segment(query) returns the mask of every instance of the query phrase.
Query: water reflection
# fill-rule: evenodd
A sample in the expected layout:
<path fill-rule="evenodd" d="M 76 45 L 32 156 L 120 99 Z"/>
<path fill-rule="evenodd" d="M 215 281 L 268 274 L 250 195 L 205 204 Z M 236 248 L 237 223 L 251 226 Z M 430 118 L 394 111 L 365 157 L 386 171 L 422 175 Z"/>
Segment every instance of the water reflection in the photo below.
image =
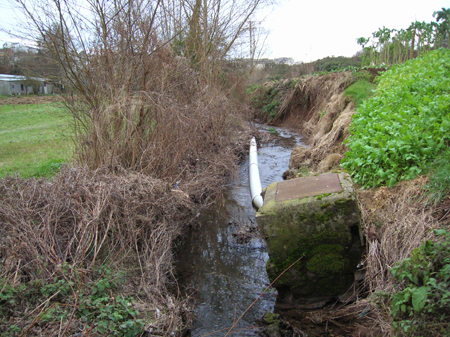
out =
<path fill-rule="evenodd" d="M 180 250 L 179 257 L 179 264 L 185 275 L 190 275 L 183 282 L 189 287 L 197 289 L 197 297 L 196 320 L 191 332 L 191 336 L 224 336 L 227 330 L 233 323 L 264 290 L 269 284 L 265 266 L 268 256 L 264 240 L 257 235 L 252 235 L 251 231 L 255 228 L 255 213 L 249 196 L 248 160 L 241 165 L 238 178 L 230 187 L 227 197 L 227 203 L 202 215 L 199 226 L 192 230 Z M 282 180 L 281 175 L 288 167 L 290 153 L 295 146 L 300 143 L 300 135 L 281 128 L 274 128 L 278 134 L 270 144 L 257 150 L 262 186 L 266 186 L 270 183 Z M 273 310 L 277 294 L 272 290 L 264 294 L 235 327 L 233 336 L 256 336 L 255 321 L 263 316 L 265 312 Z M 238 240 L 243 232 L 245 237 L 244 243 Z M 248 238 L 245 231 L 249 231 Z"/>

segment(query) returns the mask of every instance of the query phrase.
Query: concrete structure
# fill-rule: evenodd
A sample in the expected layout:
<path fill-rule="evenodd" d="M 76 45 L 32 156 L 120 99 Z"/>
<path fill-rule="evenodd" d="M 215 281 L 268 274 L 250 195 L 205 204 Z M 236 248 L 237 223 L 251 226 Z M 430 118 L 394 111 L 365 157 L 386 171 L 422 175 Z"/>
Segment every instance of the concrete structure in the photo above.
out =
<path fill-rule="evenodd" d="M 271 184 L 264 191 L 264 204 L 256 214 L 256 220 L 267 242 L 269 257 L 267 269 L 271 282 L 294 262 L 301 257 L 300 261 L 280 278 L 275 284 L 279 294 L 278 302 L 288 302 L 298 308 L 312 309 L 320 307 L 346 293 L 354 282 L 354 273 L 361 258 L 363 238 L 360 229 L 360 214 L 350 176 L 343 172 L 339 172 L 289 180 Z"/>
<path fill-rule="evenodd" d="M 26 95 L 36 93 L 45 94 L 49 94 L 53 93 L 53 86 L 47 82 L 44 78 L 27 77 L 18 75 L 12 75 L 0 74 L 0 95 Z"/>

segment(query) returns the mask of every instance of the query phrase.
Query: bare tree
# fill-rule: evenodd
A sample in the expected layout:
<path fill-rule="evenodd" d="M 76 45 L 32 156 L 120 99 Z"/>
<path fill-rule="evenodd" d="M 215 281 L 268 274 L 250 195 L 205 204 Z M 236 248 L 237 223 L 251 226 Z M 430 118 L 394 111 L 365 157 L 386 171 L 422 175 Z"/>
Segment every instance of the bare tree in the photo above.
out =
<path fill-rule="evenodd" d="M 152 172 L 167 176 L 176 171 L 185 160 L 177 144 L 199 150 L 207 144 L 202 137 L 212 139 L 208 132 L 219 134 L 225 125 L 221 119 L 226 117 L 226 111 L 214 117 L 222 122 L 220 128 L 213 124 L 201 106 L 211 106 L 211 101 L 194 102 L 203 91 L 202 85 L 209 84 L 210 89 L 219 74 L 221 62 L 231 55 L 233 48 L 247 33 L 248 21 L 262 5 L 267 4 L 266 0 L 162 0 L 49 0 L 45 2 L 34 0 L 17 0 L 29 21 L 28 29 L 34 39 L 53 55 L 65 74 L 65 84 L 75 95 L 69 106 L 76 121 L 78 154 L 83 162 L 94 168 L 106 164 L 112 167 L 116 165 Z M 202 130 L 186 131 L 195 124 Z M 185 58 L 173 57 L 176 52 Z M 186 62 L 194 66 L 194 73 Z M 192 117 L 204 119 L 200 122 Z M 200 79 L 193 73 L 201 75 Z"/>
<path fill-rule="evenodd" d="M 209 79 L 214 78 L 223 61 L 232 55 L 236 55 L 236 47 L 245 45 L 247 52 L 247 57 L 252 58 L 256 55 L 256 44 L 258 31 L 255 18 L 261 9 L 274 4 L 269 0 L 253 0 L 249 1 L 225 0 L 167 0 L 164 5 L 166 18 L 172 18 L 172 20 L 164 20 L 164 37 L 170 38 L 175 36 L 175 49 L 178 53 L 190 59 L 192 65 L 200 70 L 201 74 Z"/>

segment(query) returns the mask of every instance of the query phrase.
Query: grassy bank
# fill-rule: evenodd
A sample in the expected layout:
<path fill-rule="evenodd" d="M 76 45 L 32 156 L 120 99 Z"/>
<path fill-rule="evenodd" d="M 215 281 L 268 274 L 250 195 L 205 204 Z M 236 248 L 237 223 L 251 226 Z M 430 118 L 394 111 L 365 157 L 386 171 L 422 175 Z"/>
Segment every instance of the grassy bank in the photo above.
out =
<path fill-rule="evenodd" d="M 0 109 L 0 177 L 4 177 L 8 174 L 20 173 L 24 177 L 48 177 L 61 167 L 61 163 L 71 159 L 73 146 L 71 137 L 72 133 L 69 124 L 70 116 L 64 112 L 63 105 L 56 103 L 40 104 L 2 105 Z"/>

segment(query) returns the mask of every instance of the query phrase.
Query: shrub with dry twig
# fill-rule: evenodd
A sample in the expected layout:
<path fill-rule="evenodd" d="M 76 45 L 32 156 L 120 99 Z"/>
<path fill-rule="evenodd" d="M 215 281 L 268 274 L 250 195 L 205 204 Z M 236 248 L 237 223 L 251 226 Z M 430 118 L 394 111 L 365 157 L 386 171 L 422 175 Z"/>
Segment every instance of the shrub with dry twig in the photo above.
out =
<path fill-rule="evenodd" d="M 23 331 L 47 331 L 49 336 L 57 329 L 73 333 L 84 331 L 90 326 L 96 328 L 100 318 L 93 317 L 86 321 L 82 320 L 83 303 L 87 303 L 86 293 L 91 293 L 105 277 L 105 270 L 124 273 L 124 281 L 119 292 L 111 290 L 110 301 L 115 296 L 134 296 L 133 305 L 144 310 L 145 316 L 150 316 L 154 329 L 178 331 L 183 327 L 183 318 L 185 307 L 168 289 L 174 282 L 172 260 L 173 237 L 178 236 L 183 225 L 189 221 L 193 203 L 185 193 L 171 189 L 168 183 L 142 174 L 123 170 L 113 173 L 105 169 L 91 170 L 84 168 L 66 168 L 51 181 L 10 177 L 0 180 L 0 269 L 2 291 L 25 284 L 29 287 L 35 286 L 42 294 L 36 294 L 34 299 L 23 298 L 17 293 L 12 310 L 0 320 L 0 330 L 4 331 L 8 325 L 15 325 Z M 71 299 L 41 297 L 45 289 L 57 282 L 68 284 Z M 71 316 L 66 313 L 66 320 L 59 321 L 58 316 L 42 318 L 52 304 L 78 313 Z M 37 305 L 32 312 L 22 307 L 32 304 Z M 2 309 L 6 305 L 5 298 L 0 298 Z M 71 322 L 78 319 L 78 325 Z"/>

